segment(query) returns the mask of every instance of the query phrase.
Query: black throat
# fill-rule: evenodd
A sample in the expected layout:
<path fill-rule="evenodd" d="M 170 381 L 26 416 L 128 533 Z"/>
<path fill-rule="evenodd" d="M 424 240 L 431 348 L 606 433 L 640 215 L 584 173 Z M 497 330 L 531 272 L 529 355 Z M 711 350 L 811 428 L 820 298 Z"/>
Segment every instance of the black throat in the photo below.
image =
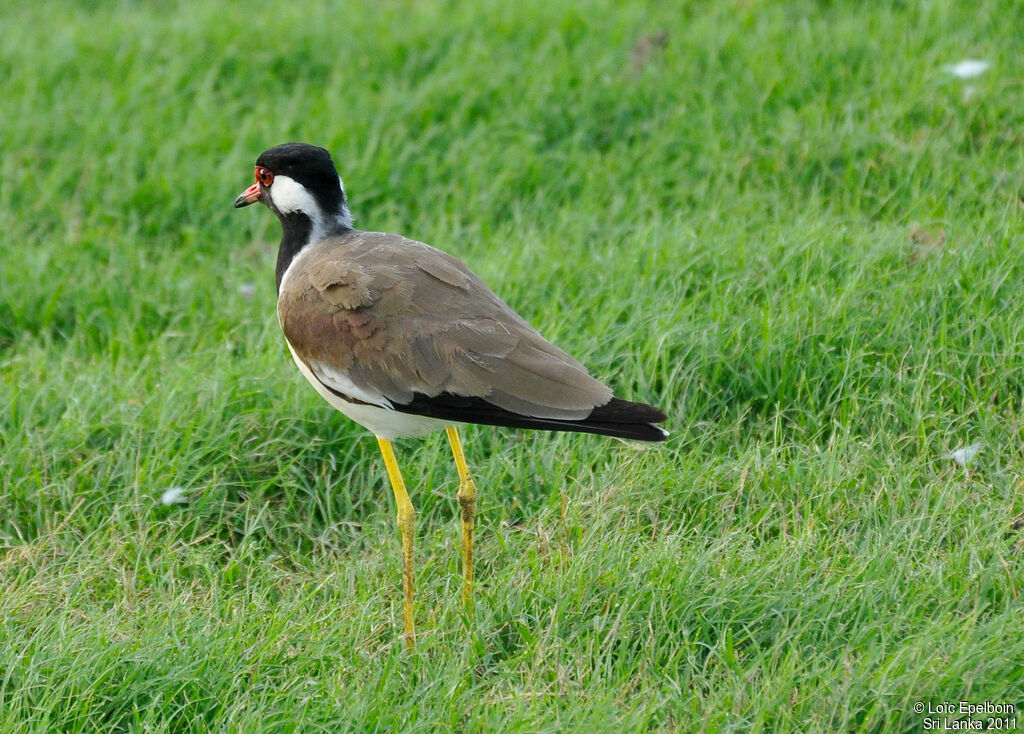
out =
<path fill-rule="evenodd" d="M 279 248 L 276 266 L 276 281 L 278 293 L 285 273 L 295 257 L 309 242 L 313 227 L 312 221 L 306 214 L 299 212 L 294 212 L 279 216 L 282 226 L 282 238 Z"/>
<path fill-rule="evenodd" d="M 276 280 L 277 290 L 279 295 L 283 278 L 291 263 L 303 248 L 310 244 L 311 237 L 313 230 L 313 221 L 307 214 L 298 211 L 278 215 L 282 225 L 282 238 L 279 248 L 276 265 Z M 324 237 L 329 237 L 341 235 L 353 229 L 339 221 L 331 224 Z"/>

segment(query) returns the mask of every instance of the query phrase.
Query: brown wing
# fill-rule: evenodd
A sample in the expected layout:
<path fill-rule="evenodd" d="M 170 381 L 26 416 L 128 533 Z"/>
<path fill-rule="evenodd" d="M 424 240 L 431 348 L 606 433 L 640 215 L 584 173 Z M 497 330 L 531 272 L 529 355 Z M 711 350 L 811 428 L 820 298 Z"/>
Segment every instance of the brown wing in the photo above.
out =
<path fill-rule="evenodd" d="M 544 339 L 456 258 L 427 245 L 395 235 L 358 231 L 322 242 L 293 260 L 279 298 L 278 309 L 282 328 L 293 350 L 329 388 L 355 399 L 378 404 L 403 405 L 444 394 L 480 398 L 500 408 L 526 416 L 579 421 L 612 398 L 611 390 L 590 376 L 580 363 Z"/>

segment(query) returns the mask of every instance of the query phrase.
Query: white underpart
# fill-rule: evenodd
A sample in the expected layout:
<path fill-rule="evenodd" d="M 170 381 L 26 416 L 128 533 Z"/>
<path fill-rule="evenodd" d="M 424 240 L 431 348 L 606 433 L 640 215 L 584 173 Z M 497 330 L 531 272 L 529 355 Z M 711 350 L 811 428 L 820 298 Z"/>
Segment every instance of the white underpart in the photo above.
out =
<path fill-rule="evenodd" d="M 328 365 L 318 362 L 312 362 L 308 365 L 317 379 L 328 387 L 347 396 L 352 398 L 356 401 L 372 404 L 382 408 L 393 409 L 393 404 L 388 398 L 378 392 L 370 392 L 356 385 L 347 375 Z"/>
<path fill-rule="evenodd" d="M 339 397 L 326 388 L 289 344 L 289 349 L 298 368 L 303 375 L 324 399 L 342 414 L 366 428 L 377 436 L 390 440 L 400 438 L 422 436 L 454 423 L 433 418 L 403 413 L 388 408 L 349 402 Z M 378 396 L 378 400 L 388 401 L 382 396 Z"/>

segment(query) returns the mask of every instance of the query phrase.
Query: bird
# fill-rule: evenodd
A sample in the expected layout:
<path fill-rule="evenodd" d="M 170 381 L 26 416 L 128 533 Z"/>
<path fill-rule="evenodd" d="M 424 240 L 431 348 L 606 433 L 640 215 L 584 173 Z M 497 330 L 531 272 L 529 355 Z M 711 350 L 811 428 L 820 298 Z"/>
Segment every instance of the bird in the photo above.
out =
<path fill-rule="evenodd" d="M 330 405 L 375 435 L 395 499 L 402 546 L 404 639 L 410 648 L 415 647 L 413 550 L 415 513 L 391 442 L 445 430 L 459 478 L 456 496 L 461 512 L 462 604 L 470 614 L 473 607 L 473 545 L 478 490 L 468 468 L 458 428 L 466 424 L 598 434 L 648 442 L 663 442 L 669 433 L 659 426 L 668 416 L 654 405 L 620 399 L 575 359 L 549 342 L 457 258 L 435 247 L 395 234 L 355 229 L 343 183 L 328 149 L 294 141 L 269 148 L 256 158 L 253 183 L 234 200 L 235 209 L 260 202 L 279 218 L 283 232 L 276 259 L 277 315 L 289 350 L 301 374 Z"/>

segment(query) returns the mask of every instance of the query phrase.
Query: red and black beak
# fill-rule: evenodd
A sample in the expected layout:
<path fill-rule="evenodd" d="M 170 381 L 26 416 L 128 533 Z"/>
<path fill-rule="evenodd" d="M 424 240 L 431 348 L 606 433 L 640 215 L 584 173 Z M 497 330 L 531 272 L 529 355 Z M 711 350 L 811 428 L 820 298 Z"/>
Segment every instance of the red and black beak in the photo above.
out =
<path fill-rule="evenodd" d="M 234 207 L 239 208 L 247 206 L 256 202 L 261 198 L 260 182 L 256 181 L 239 195 L 234 202 Z"/>

